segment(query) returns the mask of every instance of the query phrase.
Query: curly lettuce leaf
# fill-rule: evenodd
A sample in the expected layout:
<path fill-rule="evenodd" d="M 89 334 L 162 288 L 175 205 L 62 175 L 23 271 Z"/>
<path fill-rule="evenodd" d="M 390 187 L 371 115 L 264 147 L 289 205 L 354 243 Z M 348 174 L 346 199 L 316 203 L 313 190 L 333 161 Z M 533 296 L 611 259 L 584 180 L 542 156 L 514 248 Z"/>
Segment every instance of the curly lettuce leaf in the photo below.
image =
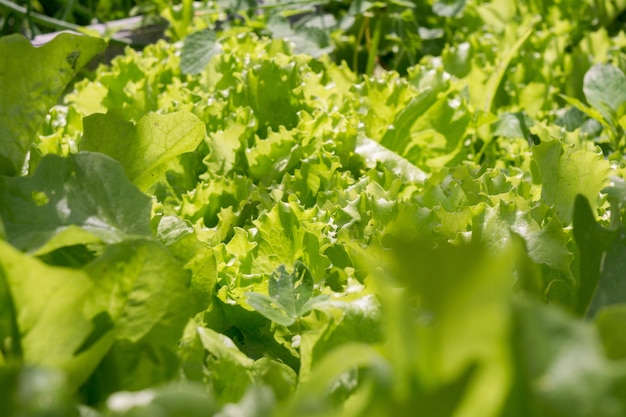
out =
<path fill-rule="evenodd" d="M 600 153 L 591 151 L 581 146 L 568 146 L 557 140 L 551 140 L 537 145 L 533 149 L 533 160 L 536 164 L 539 179 L 542 184 L 541 198 L 549 205 L 553 205 L 558 216 L 564 224 L 571 224 L 575 199 L 578 194 L 585 196 L 595 210 L 599 204 L 599 193 L 607 184 L 610 172 L 609 163 Z"/>

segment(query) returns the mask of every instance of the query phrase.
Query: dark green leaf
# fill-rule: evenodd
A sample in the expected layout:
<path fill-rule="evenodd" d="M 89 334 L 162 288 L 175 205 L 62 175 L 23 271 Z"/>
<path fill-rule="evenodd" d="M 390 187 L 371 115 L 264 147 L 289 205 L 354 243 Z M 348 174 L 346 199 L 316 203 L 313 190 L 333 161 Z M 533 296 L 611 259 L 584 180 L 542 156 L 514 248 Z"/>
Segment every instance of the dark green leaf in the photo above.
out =
<path fill-rule="evenodd" d="M 221 52 L 221 46 L 216 40 L 216 36 L 214 30 L 205 29 L 205 30 L 193 33 L 186 37 L 183 42 L 183 47 L 181 53 L 181 73 L 194 75 L 203 71 L 210 61 L 212 57 Z"/>
<path fill-rule="evenodd" d="M 605 116 L 607 120 L 614 120 L 620 106 L 626 102 L 626 75 L 618 68 L 609 64 L 599 64 L 593 66 L 585 75 L 584 80 L 583 91 L 589 104 L 600 111 Z"/>
<path fill-rule="evenodd" d="M 580 253 L 580 267 L 576 311 L 581 314 L 594 314 L 590 311 L 591 305 L 596 303 L 595 299 L 600 281 L 605 274 L 603 270 L 603 262 L 608 266 L 612 273 L 607 279 L 607 284 L 612 284 L 615 277 L 611 275 L 616 273 L 621 276 L 620 271 L 613 271 L 613 266 L 604 261 L 608 251 L 615 246 L 613 242 L 618 241 L 617 248 L 613 249 L 618 254 L 624 247 L 620 243 L 619 232 L 606 230 L 596 223 L 593 213 L 586 198 L 580 195 L 576 197 L 573 224 L 573 234 Z M 611 297 L 610 293 L 605 295 L 605 290 L 600 290 L 600 297 Z M 601 307 L 596 304 L 596 308 Z"/>
<path fill-rule="evenodd" d="M 539 417 L 555 417 L 620 416 L 623 412 L 617 398 L 613 393 L 614 380 L 611 371 L 611 363 L 604 357 L 601 346 L 592 327 L 586 323 L 574 320 L 559 309 L 546 306 L 530 300 L 519 300 L 515 305 L 513 343 L 515 347 L 519 384 L 516 389 L 521 390 L 525 404 L 521 404 L 531 415 Z"/>
<path fill-rule="evenodd" d="M 65 417 L 75 415 L 74 402 L 70 391 L 67 386 L 67 382 L 63 372 L 55 369 L 40 367 L 23 367 L 11 365 L 13 366 L 0 366 L 0 403 L 3 417 Z"/>
<path fill-rule="evenodd" d="M 269 297 L 262 294 L 254 293 L 247 293 L 248 299 L 248 303 L 254 307 L 262 314 L 271 320 L 287 326 L 292 324 L 300 317 L 314 308 L 315 304 L 326 298 L 320 296 L 311 298 L 313 291 L 313 277 L 307 267 L 302 262 L 296 261 L 293 273 L 289 273 L 284 265 L 280 265 L 277 270 L 273 272 L 269 280 L 268 288 L 269 292 Z"/>
<path fill-rule="evenodd" d="M 43 158 L 33 176 L 16 178 L 0 177 L 0 216 L 4 221 L 8 241 L 21 250 L 43 253 L 62 247 L 99 241 L 113 243 L 135 235 L 147 236 L 151 234 L 149 224 L 151 201 L 127 180 L 120 165 L 109 157 L 100 154 L 85 152 L 63 158 L 50 154 Z"/>

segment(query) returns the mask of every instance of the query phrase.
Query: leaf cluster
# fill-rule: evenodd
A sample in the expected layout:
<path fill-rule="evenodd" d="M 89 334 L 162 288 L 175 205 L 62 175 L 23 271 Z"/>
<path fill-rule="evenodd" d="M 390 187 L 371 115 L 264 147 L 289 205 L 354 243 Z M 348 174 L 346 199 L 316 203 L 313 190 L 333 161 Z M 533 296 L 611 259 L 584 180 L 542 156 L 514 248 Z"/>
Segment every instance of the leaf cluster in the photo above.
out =
<path fill-rule="evenodd" d="M 345 37 L 372 23 L 371 43 L 394 10 L 424 7 L 429 24 L 457 19 L 468 27 L 466 35 L 444 30 L 445 41 L 435 53 L 424 53 L 404 74 L 379 69 L 374 76 L 362 76 L 327 54 L 300 54 L 289 37 L 258 37 L 266 31 L 249 15 L 235 16 L 247 24 L 213 32 L 190 20 L 171 28 L 186 38 L 176 43 L 159 42 L 140 52 L 130 50 L 79 82 L 55 104 L 75 72 L 104 46 L 96 39 L 65 35 L 37 50 L 17 36 L 0 39 L 0 50 L 13 57 L 0 74 L 0 380 L 8 415 L 128 416 L 132 415 L 345 416 L 427 415 L 442 416 L 622 416 L 626 412 L 623 269 L 626 232 L 623 146 L 623 34 L 612 34 L 584 13 L 609 19 L 591 4 L 576 9 L 572 2 L 501 2 L 434 2 L 418 6 L 397 2 L 319 4 L 348 19 L 352 7 L 359 7 L 355 24 L 342 30 Z M 581 13 L 580 27 L 572 28 L 569 13 Z M 169 10 L 184 17 L 191 2 Z M 242 10 L 247 4 L 228 2 L 229 10 Z M 378 65 L 369 50 L 365 68 Z M 35 59 L 49 62 L 45 67 L 30 68 Z"/>

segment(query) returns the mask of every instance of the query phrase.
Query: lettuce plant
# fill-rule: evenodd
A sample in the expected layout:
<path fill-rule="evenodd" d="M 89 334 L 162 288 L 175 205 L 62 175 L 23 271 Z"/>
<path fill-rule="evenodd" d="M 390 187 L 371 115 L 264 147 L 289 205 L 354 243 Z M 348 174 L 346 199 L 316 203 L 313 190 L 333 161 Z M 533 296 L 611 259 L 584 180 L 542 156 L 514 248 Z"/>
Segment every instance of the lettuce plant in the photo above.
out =
<path fill-rule="evenodd" d="M 445 44 L 439 56 L 426 56 L 403 76 L 391 70 L 364 77 L 323 54 L 316 57 L 295 52 L 289 39 L 258 37 L 255 26 L 216 33 L 198 31 L 178 43 L 159 42 L 140 52 L 131 50 L 74 84 L 59 102 L 58 78 L 42 79 L 31 88 L 54 93 L 33 104 L 30 96 L 11 102 L 14 87 L 1 89 L 5 130 L 0 143 L 0 367 L 0 400 L 9 415 L 151 416 L 155 415 L 282 416 L 621 416 L 626 411 L 624 329 L 624 167 L 622 155 L 621 37 L 588 27 L 579 34 L 584 39 L 566 51 L 558 47 L 569 36 L 533 16 L 534 4 L 505 26 L 499 25 L 493 6 L 482 2 L 435 2 L 431 11 L 441 18 L 482 19 L 463 42 Z M 56 72 L 80 66 L 99 41 L 67 36 L 35 53 L 63 51 Z M 9 55 L 33 54 L 31 46 L 7 37 Z M 586 42 L 602 45 L 607 61 L 596 64 Z M 548 17 L 567 27 L 566 2 Z M 15 111 L 35 108 L 29 121 L 16 125 Z M 577 74 L 571 63 L 583 61 L 585 70 Z"/>

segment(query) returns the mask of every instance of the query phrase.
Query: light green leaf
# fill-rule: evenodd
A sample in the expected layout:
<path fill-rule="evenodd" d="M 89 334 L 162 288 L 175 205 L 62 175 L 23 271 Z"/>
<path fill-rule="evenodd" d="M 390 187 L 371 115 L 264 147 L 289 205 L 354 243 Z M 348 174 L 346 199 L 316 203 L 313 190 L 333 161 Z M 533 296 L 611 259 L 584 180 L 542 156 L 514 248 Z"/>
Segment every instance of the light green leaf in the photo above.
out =
<path fill-rule="evenodd" d="M 473 389 L 467 390 L 458 411 L 460 415 L 495 415 L 501 404 L 501 397 L 506 394 L 510 382 L 508 342 L 509 337 L 508 298 L 511 290 L 509 253 L 497 255 L 480 244 L 439 244 L 434 249 L 431 242 L 406 235 L 393 243 L 392 274 L 393 281 L 380 276 L 377 288 L 382 297 L 382 308 L 391 360 L 400 380 L 398 389 L 403 389 L 408 397 L 411 393 L 409 363 L 431 389 L 442 388 L 451 383 L 464 380 L 464 375 L 472 373 L 472 364 L 478 364 L 480 371 L 473 375 Z M 413 308 L 417 308 L 414 321 L 405 322 L 404 317 Z M 465 341 L 462 345 L 454 342 L 460 338 Z M 402 292 L 395 292 L 395 288 L 405 288 Z"/>
<path fill-rule="evenodd" d="M 386 363 L 373 346 L 357 343 L 347 343 L 325 355 L 324 359 L 318 364 L 312 374 L 300 388 L 289 403 L 288 411 L 283 414 L 284 416 L 303 415 L 314 410 L 320 413 L 315 415 L 328 415 L 330 410 L 327 400 L 328 392 L 341 375 L 359 368 L 378 368 L 377 370 L 388 371 Z"/>
<path fill-rule="evenodd" d="M 392 151 L 375 141 L 365 138 L 359 138 L 354 152 L 364 158 L 365 164 L 368 168 L 375 168 L 377 163 L 380 163 L 396 175 L 408 182 L 417 183 L 422 183 L 427 179 L 427 174 L 395 152 Z"/>
<path fill-rule="evenodd" d="M 488 112 L 493 110 L 493 106 L 495 101 L 497 92 L 501 85 L 509 66 L 515 57 L 519 55 L 520 51 L 529 40 L 532 34 L 536 32 L 535 26 L 542 20 L 539 16 L 529 16 L 521 29 L 522 33 L 516 37 L 518 38 L 512 46 L 506 43 L 502 47 L 500 58 L 496 63 L 497 65 L 495 71 L 488 75 L 487 83 L 483 92 L 476 92 L 485 99 L 484 110 Z"/>
<path fill-rule="evenodd" d="M 209 382 L 218 399 L 224 402 L 235 402 L 240 400 L 246 391 L 248 387 L 252 385 L 253 379 L 252 368 L 254 364 L 253 360 L 240 351 L 232 340 L 226 336 L 208 328 L 200 327 L 196 327 L 195 331 L 200 342 L 203 348 L 208 354 L 206 361 Z"/>
<path fill-rule="evenodd" d="M 21 250 L 42 253 L 66 246 L 89 243 L 99 240 L 106 243 L 118 242 L 130 236 L 138 235 L 147 236 L 151 234 L 149 225 L 151 201 L 127 180 L 119 164 L 107 156 L 88 152 L 82 152 L 65 158 L 54 155 L 47 155 L 42 159 L 33 176 L 16 178 L 0 177 L 0 214 L 5 224 L 8 241 Z"/>
<path fill-rule="evenodd" d="M 626 359 L 626 304 L 617 304 L 619 305 L 609 306 L 601 310 L 595 318 L 596 327 L 598 328 L 599 334 L 605 349 L 607 357 L 614 360 Z"/>
<path fill-rule="evenodd" d="M 419 94 L 411 98 L 402 109 L 394 116 L 392 128 L 388 127 L 380 141 L 382 145 L 400 155 L 405 154 L 411 142 L 411 131 L 413 126 L 418 118 L 426 114 L 428 110 L 437 102 L 438 96 L 444 90 L 442 86 L 436 86 L 436 88 L 428 88 Z"/>
<path fill-rule="evenodd" d="M 173 244 L 188 235 L 193 233 L 193 227 L 187 222 L 176 216 L 171 215 L 167 216 L 164 216 L 159 222 L 157 230 L 157 238 L 168 246 Z"/>
<path fill-rule="evenodd" d="M 382 145 L 395 152 L 418 167 L 434 170 L 439 170 L 447 164 L 463 156 L 463 142 L 472 117 L 466 105 L 464 98 L 454 90 L 446 93 L 443 85 L 414 96 L 396 116 L 380 141 Z"/>
<path fill-rule="evenodd" d="M 591 204 L 592 210 L 598 207 L 598 197 L 600 192 L 608 182 L 609 172 L 609 163 L 600 153 L 592 152 L 581 146 L 566 146 L 556 139 L 547 142 L 543 142 L 533 148 L 533 159 L 537 166 L 542 188 L 541 197 L 549 205 L 553 205 L 560 219 L 565 225 L 571 223 L 575 197 L 579 194 L 585 196 Z"/>
<path fill-rule="evenodd" d="M 571 240 L 571 235 L 565 232 L 563 227 L 555 217 L 553 217 L 541 228 L 533 219 L 519 219 L 511 229 L 516 232 L 525 239 L 527 248 L 528 254 L 534 262 L 546 265 L 555 270 L 561 273 L 563 278 L 570 279 L 571 275 L 570 269 L 574 256 L 568 247 L 568 245 Z"/>
<path fill-rule="evenodd" d="M 294 370 L 285 364 L 268 358 L 261 358 L 256 360 L 252 368 L 252 370 L 256 380 L 261 381 L 273 388 L 275 396 L 279 399 L 285 399 L 295 391 L 297 385 L 298 377 Z"/>
<path fill-rule="evenodd" d="M 277 180 L 289 167 L 289 163 L 290 157 L 296 145 L 296 140 L 292 132 L 281 128 L 276 132 L 269 132 L 267 139 L 260 139 L 256 138 L 254 147 L 246 149 L 245 155 L 249 168 L 249 174 L 252 178 L 261 180 L 266 183 L 272 180 Z"/>
<path fill-rule="evenodd" d="M 298 88 L 302 82 L 299 70 L 294 61 L 286 60 L 269 59 L 261 61 L 246 73 L 246 97 L 250 106 L 253 110 L 259 126 L 258 133 L 261 138 L 267 137 L 268 130 L 278 130 L 281 125 L 290 130 L 298 124 L 298 111 L 308 109 L 299 102 L 303 99 L 301 90 Z"/>
<path fill-rule="evenodd" d="M 171 379 L 178 369 L 177 349 L 184 327 L 194 313 L 195 304 L 189 289 L 190 277 L 177 260 L 159 243 L 146 240 L 134 240 L 107 247 L 103 254 L 85 268 L 85 272 L 96 285 L 100 292 L 87 295 L 84 309 L 94 315 L 106 314 L 109 318 L 115 339 L 115 343 L 91 376 L 86 386 L 102 399 L 116 390 L 140 390 Z"/>
<path fill-rule="evenodd" d="M 301 362 L 299 376 L 302 381 L 308 379 L 318 364 L 328 353 L 342 345 L 350 343 L 362 343 L 375 344 L 384 340 L 382 322 L 383 318 L 379 301 L 375 295 L 371 293 L 357 282 L 350 282 L 345 291 L 338 299 L 331 298 L 324 302 L 317 305 L 316 311 L 323 313 L 323 315 L 316 314 L 308 316 L 305 320 L 308 325 L 317 330 L 302 333 L 300 348 Z"/>
<path fill-rule="evenodd" d="M 79 70 L 104 48 L 105 44 L 104 40 L 84 36 L 64 33 L 59 35 L 46 45 L 36 48 L 32 46 L 29 40 L 20 35 L 12 35 L 0 39 L 0 114 L 0 175 L 12 175 L 21 171 L 26 155 L 48 111 L 57 101 L 58 97 Z"/>
<path fill-rule="evenodd" d="M 292 207 L 288 203 L 279 202 L 268 212 L 262 214 L 254 221 L 259 231 L 259 243 L 255 267 L 256 270 L 261 273 L 270 274 L 281 264 L 285 264 L 292 265 L 302 254 L 302 230 L 299 226 L 298 218 Z"/>
<path fill-rule="evenodd" d="M 63 370 L 67 376 L 69 385 L 76 388 L 82 384 L 96 367 L 115 339 L 112 332 L 104 333 L 88 347 L 81 349 L 83 343 L 95 329 L 93 320 L 102 310 L 92 309 L 89 300 L 95 295 L 106 297 L 98 286 L 84 271 L 50 266 L 19 252 L 5 242 L 0 242 L 0 266 L 11 295 L 16 315 L 16 325 L 19 330 L 22 359 L 27 364 L 44 366 Z"/>
<path fill-rule="evenodd" d="M 189 301 L 189 276 L 182 269 L 178 261 L 161 245 L 156 242 L 143 240 L 125 242 L 115 245 L 109 246 L 101 256 L 86 268 L 86 272 L 98 282 L 101 289 L 106 288 L 117 295 L 116 299 L 103 300 L 96 298 L 92 300 L 94 307 L 100 302 L 106 302 L 101 307 L 105 308 L 116 323 L 116 338 L 135 342 L 152 337 L 152 341 L 165 344 L 177 340 L 184 325 L 192 313 Z"/>
<path fill-rule="evenodd" d="M 230 118 L 224 121 L 224 128 L 214 132 L 209 133 L 207 142 L 210 149 L 210 154 L 206 159 L 206 163 L 210 171 L 215 174 L 224 174 L 228 173 L 235 168 L 240 150 L 244 148 L 249 138 L 253 136 L 257 123 L 250 108 L 244 107 L 235 110 Z"/>
<path fill-rule="evenodd" d="M 182 154 L 195 150 L 205 137 L 205 125 L 193 114 L 185 112 L 166 114 L 148 114 L 143 117 L 136 126 L 115 113 L 99 114 L 94 114 L 84 119 L 84 135 L 79 145 L 79 149 L 103 153 L 115 159 L 121 163 L 129 179 L 144 191 L 160 179 L 166 162 Z"/>
<path fill-rule="evenodd" d="M 200 241 L 197 235 L 189 232 L 188 226 L 184 223 L 178 224 L 182 228 L 177 231 L 181 233 L 175 241 L 168 243 L 168 250 L 180 261 L 184 264 L 183 268 L 191 273 L 190 289 L 192 294 L 197 301 L 197 310 L 205 310 L 209 306 L 214 289 L 217 277 L 217 269 L 216 260 L 213 249 L 205 243 Z M 170 239 L 172 239 L 175 231 L 171 231 Z M 175 216 L 167 216 L 170 218 Z"/>
<path fill-rule="evenodd" d="M 3 342 L 0 346 L 0 365 L 20 358 L 21 352 L 21 344 L 19 330 L 17 326 L 17 314 L 10 289 L 10 285 L 6 276 L 2 268 L 0 268 L 0 338 Z"/>

